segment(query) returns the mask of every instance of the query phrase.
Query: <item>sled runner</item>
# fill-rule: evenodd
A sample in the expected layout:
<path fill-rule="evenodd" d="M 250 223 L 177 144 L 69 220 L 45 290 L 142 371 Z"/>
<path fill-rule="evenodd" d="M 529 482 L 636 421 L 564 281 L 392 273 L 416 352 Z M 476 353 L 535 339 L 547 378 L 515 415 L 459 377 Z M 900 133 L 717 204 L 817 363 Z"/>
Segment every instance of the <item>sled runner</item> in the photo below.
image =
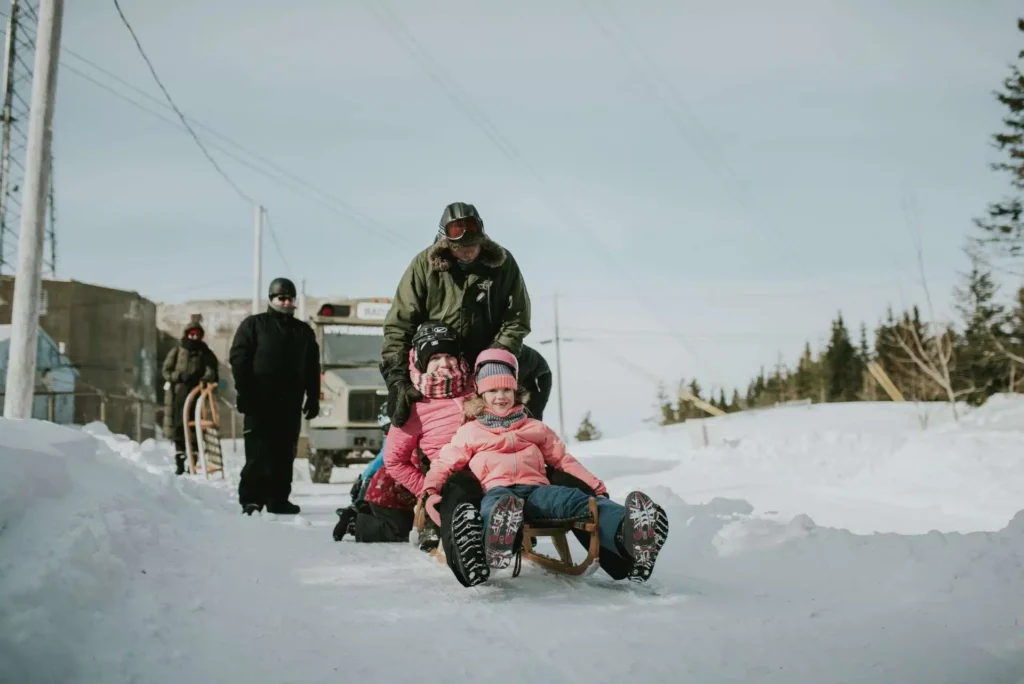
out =
<path fill-rule="evenodd" d="M 570 522 L 535 521 L 522 525 L 522 546 L 519 553 L 521 559 L 525 559 L 553 572 L 573 576 L 583 576 L 598 557 L 600 550 L 600 541 L 598 533 L 598 512 L 596 499 L 589 499 L 589 515 Z M 579 530 L 590 534 L 590 539 L 587 554 L 578 564 L 573 562 L 566 535 L 574 530 Z M 550 537 L 560 557 L 557 559 L 538 552 L 533 549 L 533 540 L 542 537 Z M 414 528 L 418 531 L 422 531 L 427 517 L 421 501 L 416 508 Z M 444 549 L 439 546 L 429 554 L 440 562 L 445 563 Z M 512 576 L 518 576 L 520 564 L 518 561 Z"/>
<path fill-rule="evenodd" d="M 194 388 L 186 398 L 183 417 L 186 435 L 186 456 L 190 473 L 194 475 L 198 472 L 197 465 L 201 466 L 208 480 L 212 472 L 220 472 L 223 480 L 225 476 L 220 440 L 218 416 L 215 393 L 217 385 L 213 383 L 202 383 Z"/>

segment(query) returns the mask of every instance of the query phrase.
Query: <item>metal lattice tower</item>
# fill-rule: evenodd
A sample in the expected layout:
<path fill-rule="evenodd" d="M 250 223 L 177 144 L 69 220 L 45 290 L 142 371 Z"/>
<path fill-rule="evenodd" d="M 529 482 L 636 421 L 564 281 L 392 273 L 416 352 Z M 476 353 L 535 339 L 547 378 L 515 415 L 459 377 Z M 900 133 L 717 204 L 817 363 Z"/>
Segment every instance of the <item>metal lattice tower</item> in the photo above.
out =
<path fill-rule="evenodd" d="M 14 274 L 17 267 L 17 256 L 20 227 L 21 192 L 23 180 L 35 52 L 35 38 L 38 21 L 38 0 L 10 0 L 9 12 L 0 15 L 7 22 L 2 77 L 0 89 L 3 98 L 0 113 L 0 212 L 0 274 Z M 51 175 L 47 211 L 44 259 L 44 276 L 54 277 L 56 273 L 56 244 L 55 235 L 53 163 L 51 157 Z"/>

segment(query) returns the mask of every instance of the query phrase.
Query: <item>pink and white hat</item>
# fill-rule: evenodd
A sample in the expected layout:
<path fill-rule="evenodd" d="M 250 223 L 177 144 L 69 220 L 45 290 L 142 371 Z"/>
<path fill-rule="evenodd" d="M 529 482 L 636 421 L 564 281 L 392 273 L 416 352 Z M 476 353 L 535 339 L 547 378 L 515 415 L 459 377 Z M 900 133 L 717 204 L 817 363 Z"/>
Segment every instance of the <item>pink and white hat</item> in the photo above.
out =
<path fill-rule="evenodd" d="M 513 354 L 503 349 L 493 348 L 481 352 L 476 359 L 475 368 L 475 380 L 478 393 L 499 389 L 507 389 L 516 390 L 518 386 L 518 376 L 519 368 L 517 359 Z"/>

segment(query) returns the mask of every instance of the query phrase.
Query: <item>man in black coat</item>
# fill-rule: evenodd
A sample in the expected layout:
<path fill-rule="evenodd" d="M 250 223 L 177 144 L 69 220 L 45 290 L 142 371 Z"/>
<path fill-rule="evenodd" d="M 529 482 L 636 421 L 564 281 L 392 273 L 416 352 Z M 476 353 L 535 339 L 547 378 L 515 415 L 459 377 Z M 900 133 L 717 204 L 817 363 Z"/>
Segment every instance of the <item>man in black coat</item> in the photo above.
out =
<path fill-rule="evenodd" d="M 242 470 L 239 485 L 239 501 L 245 513 L 250 514 L 265 507 L 269 513 L 297 514 L 301 508 L 288 500 L 291 492 L 292 473 L 303 414 L 308 421 L 319 415 L 320 377 L 319 347 L 312 329 L 307 323 L 294 319 L 296 288 L 289 279 L 277 278 L 271 282 L 269 289 L 269 306 L 266 312 L 247 317 L 237 329 L 229 354 L 235 384 L 237 410 L 244 415 L 243 429 L 246 463 Z"/>

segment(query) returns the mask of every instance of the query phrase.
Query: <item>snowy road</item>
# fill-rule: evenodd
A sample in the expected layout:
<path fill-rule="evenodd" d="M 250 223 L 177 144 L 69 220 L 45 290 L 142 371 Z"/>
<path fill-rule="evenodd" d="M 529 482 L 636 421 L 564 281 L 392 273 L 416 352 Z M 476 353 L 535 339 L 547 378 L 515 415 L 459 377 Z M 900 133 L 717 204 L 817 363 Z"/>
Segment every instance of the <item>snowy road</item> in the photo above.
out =
<path fill-rule="evenodd" d="M 609 482 L 614 497 L 639 481 L 669 512 L 672 530 L 652 581 L 645 585 L 612 582 L 602 573 L 581 580 L 554 576 L 526 563 L 519 579 L 504 570 L 486 585 L 466 590 L 439 564 L 409 545 L 363 545 L 332 542 L 333 509 L 347 501 L 347 485 L 296 484 L 296 500 L 304 509 L 297 521 L 239 516 L 230 490 L 168 475 L 160 449 L 108 442 L 52 425 L 0 421 L 0 681 L 65 682 L 397 682 L 904 682 L 1021 684 L 1024 672 L 1024 512 L 1002 531 L 858 536 L 844 530 L 817 527 L 803 515 L 785 524 L 752 514 L 748 501 L 721 499 L 689 506 L 666 486 L 669 471 L 638 460 L 636 469 L 620 462 Z"/>

